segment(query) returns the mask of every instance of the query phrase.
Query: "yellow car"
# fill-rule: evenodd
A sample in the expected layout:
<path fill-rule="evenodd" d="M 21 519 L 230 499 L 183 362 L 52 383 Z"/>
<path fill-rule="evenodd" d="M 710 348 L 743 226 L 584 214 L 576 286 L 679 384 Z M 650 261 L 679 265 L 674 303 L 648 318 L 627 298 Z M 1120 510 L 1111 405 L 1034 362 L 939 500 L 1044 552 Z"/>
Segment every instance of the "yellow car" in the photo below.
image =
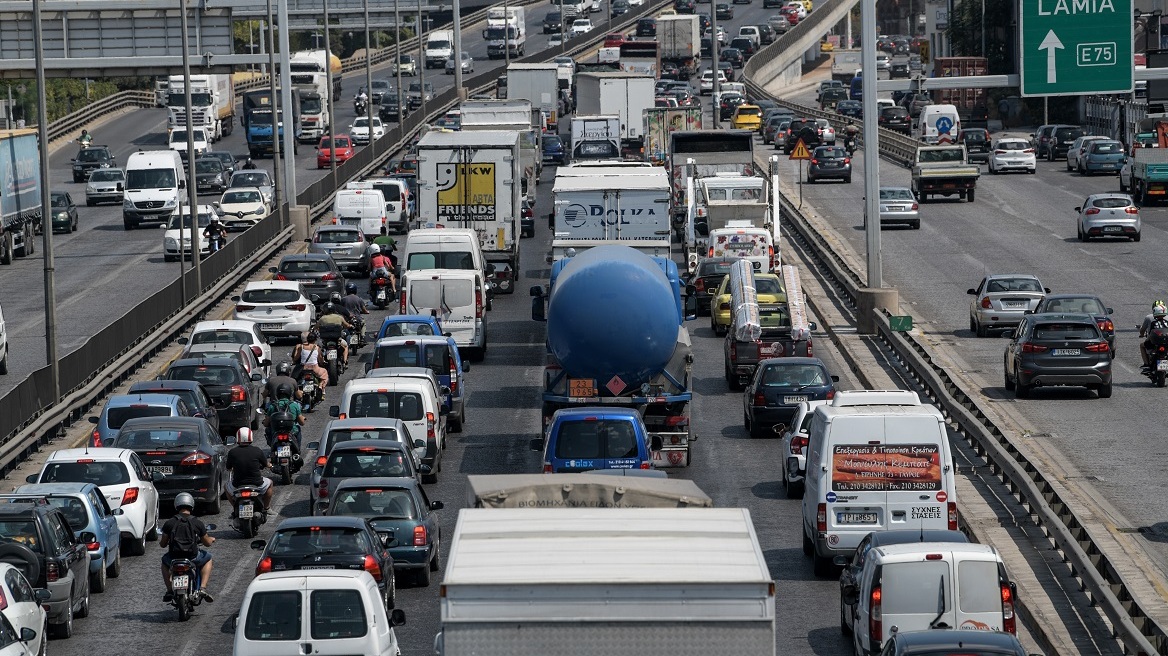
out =
<path fill-rule="evenodd" d="M 810 14 L 813 9 L 813 0 L 801 0 L 807 13 Z"/>
<path fill-rule="evenodd" d="M 824 53 L 833 52 L 834 48 L 834 44 L 828 41 L 824 41 L 820 43 L 820 51 Z"/>
<path fill-rule="evenodd" d="M 731 294 L 729 288 L 729 275 L 723 278 L 714 296 L 711 305 L 711 326 L 716 335 L 725 335 L 732 321 L 731 302 Z M 786 303 L 786 297 L 779 276 L 775 274 L 755 272 L 754 276 L 758 304 Z"/>
<path fill-rule="evenodd" d="M 756 105 L 743 103 L 736 108 L 731 120 L 731 125 L 732 129 L 743 129 L 756 131 L 760 128 L 762 111 L 760 107 Z"/>

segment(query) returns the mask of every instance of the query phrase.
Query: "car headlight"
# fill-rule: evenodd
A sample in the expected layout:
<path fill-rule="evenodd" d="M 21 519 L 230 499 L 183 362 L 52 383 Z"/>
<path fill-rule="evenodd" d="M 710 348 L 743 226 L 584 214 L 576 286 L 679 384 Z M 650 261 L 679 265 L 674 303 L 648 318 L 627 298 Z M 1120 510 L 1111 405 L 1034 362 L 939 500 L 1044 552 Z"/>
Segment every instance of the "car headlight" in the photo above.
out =
<path fill-rule="evenodd" d="M 261 207 L 259 207 L 255 209 L 253 213 L 258 216 L 262 216 L 265 212 L 265 208 Z"/>
<path fill-rule="evenodd" d="M 100 164 L 99 168 L 110 168 L 111 164 L 108 162 L 102 162 L 104 163 Z"/>
<path fill-rule="evenodd" d="M 164 244 L 166 248 L 173 248 L 177 249 L 177 242 L 174 238 L 170 237 L 166 237 L 164 240 Z"/>
<path fill-rule="evenodd" d="M 168 208 L 175 207 L 177 203 L 177 199 L 173 198 L 164 201 L 164 208 Z"/>
<path fill-rule="evenodd" d="M 83 170 L 83 166 L 80 164 L 74 164 L 72 169 L 78 171 Z"/>
<path fill-rule="evenodd" d="M 127 198 L 128 199 L 124 199 L 123 208 L 127 210 L 134 210 L 134 204 L 131 200 Z"/>

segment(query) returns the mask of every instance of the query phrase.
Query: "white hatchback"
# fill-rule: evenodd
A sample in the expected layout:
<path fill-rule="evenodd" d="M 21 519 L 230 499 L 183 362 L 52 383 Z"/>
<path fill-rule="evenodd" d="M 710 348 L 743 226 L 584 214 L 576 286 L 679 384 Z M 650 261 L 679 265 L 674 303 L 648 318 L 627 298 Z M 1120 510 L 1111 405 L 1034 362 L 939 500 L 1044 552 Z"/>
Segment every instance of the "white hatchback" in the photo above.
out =
<path fill-rule="evenodd" d="M 367 144 L 370 140 L 370 136 L 369 117 L 357 117 L 354 122 L 350 127 L 349 134 L 355 144 Z M 372 119 L 372 130 L 373 140 L 377 140 L 384 136 L 385 129 L 380 118 L 375 115 Z"/>
<path fill-rule="evenodd" d="M 826 400 L 802 401 L 791 423 L 783 433 L 781 451 L 783 455 L 782 466 L 782 478 L 787 498 L 800 498 L 803 494 L 806 465 L 806 451 L 808 446 L 810 426 L 817 406 L 827 404 Z"/>
<path fill-rule="evenodd" d="M 154 482 L 161 479 L 164 474 L 149 471 L 135 452 L 127 448 L 90 448 L 61 449 L 51 454 L 40 473 L 27 476 L 26 481 L 31 484 L 65 482 L 92 483 L 100 489 L 112 510 L 122 509 L 123 513 L 117 516 L 117 524 L 122 537 L 122 547 L 127 555 L 143 555 L 146 549 L 145 541 L 157 539 L 156 529 L 159 525 L 158 495 Z"/>
<path fill-rule="evenodd" d="M 594 28 L 593 24 L 590 19 L 575 19 L 572 24 L 569 37 L 572 38 L 586 34 L 592 31 Z"/>
<path fill-rule="evenodd" d="M 191 257 L 191 230 L 190 205 L 183 205 L 178 212 L 173 214 L 165 225 L 166 229 L 163 240 L 164 262 L 176 261 L 180 256 L 186 258 Z M 203 234 L 204 230 L 210 223 L 215 210 L 209 205 L 199 205 L 195 233 L 196 240 L 201 256 L 210 255 L 210 242 Z"/>
<path fill-rule="evenodd" d="M 212 204 L 219 214 L 224 225 L 229 229 L 245 229 L 255 225 L 269 215 L 269 209 L 259 188 L 253 187 L 228 188 L 221 196 L 220 200 Z"/>
<path fill-rule="evenodd" d="M 714 82 L 714 77 L 715 71 L 708 69 L 702 72 L 699 83 L 699 91 L 701 95 L 707 95 L 713 92 Z M 718 80 L 719 84 L 724 84 L 727 80 L 723 71 L 717 71 Z"/>
<path fill-rule="evenodd" d="M 315 304 L 309 299 L 299 281 L 289 281 L 270 280 L 249 282 L 241 295 L 232 297 L 236 304 L 233 319 L 258 323 L 261 331 L 268 341 L 279 338 L 292 338 L 299 339 L 308 332 L 316 316 Z"/>
<path fill-rule="evenodd" d="M 1016 170 L 1036 174 L 1036 157 L 1035 150 L 1029 142 L 1020 138 L 1000 138 L 994 145 L 988 163 L 988 169 L 991 174 L 997 174 L 1005 171 Z"/>
<path fill-rule="evenodd" d="M 6 562 L 0 564 L 0 612 L 14 630 L 14 634 L 25 646 L 26 651 L 12 653 L 43 654 L 48 640 L 46 611 L 41 602 L 48 602 L 47 590 L 42 592 L 35 590 L 18 567 Z M 26 629 L 30 629 L 36 634 L 25 642 L 22 632 Z M 7 640 L 0 638 L 0 648 L 6 647 Z M 4 650 L 0 649 L 0 654 L 8 654 Z"/>

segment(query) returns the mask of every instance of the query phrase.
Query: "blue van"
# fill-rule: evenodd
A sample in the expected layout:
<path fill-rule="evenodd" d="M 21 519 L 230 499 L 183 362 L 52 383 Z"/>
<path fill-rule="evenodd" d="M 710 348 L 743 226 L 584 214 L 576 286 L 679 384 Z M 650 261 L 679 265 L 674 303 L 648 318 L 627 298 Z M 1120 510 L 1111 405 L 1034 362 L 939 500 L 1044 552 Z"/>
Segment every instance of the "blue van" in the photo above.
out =
<path fill-rule="evenodd" d="M 634 408 L 581 407 L 558 410 L 551 418 L 545 437 L 532 440 L 531 449 L 543 452 L 543 473 L 567 473 L 609 469 L 652 469 L 652 451 L 659 451 L 662 445 L 660 436 L 649 438 L 647 429 L 640 415 Z"/>
<path fill-rule="evenodd" d="M 366 364 L 366 372 L 381 368 L 414 367 L 428 368 L 436 375 L 441 386 L 449 389 L 444 405 L 448 408 L 447 424 L 449 432 L 461 432 L 465 417 L 465 389 L 463 373 L 470 371 L 470 362 L 462 360 L 453 337 L 437 335 L 419 335 L 410 337 L 389 337 L 378 340 L 374 347 L 371 362 Z"/>
<path fill-rule="evenodd" d="M 849 92 L 849 99 L 853 100 L 862 101 L 863 91 L 863 80 L 861 74 L 858 74 L 851 80 Z"/>

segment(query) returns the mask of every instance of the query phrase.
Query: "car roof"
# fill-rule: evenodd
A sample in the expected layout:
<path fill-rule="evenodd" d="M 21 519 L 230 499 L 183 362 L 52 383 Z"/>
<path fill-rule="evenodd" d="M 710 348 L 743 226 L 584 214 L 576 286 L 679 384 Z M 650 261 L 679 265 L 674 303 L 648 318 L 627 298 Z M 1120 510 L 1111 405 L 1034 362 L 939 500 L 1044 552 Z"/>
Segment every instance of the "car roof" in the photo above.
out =
<path fill-rule="evenodd" d="M 449 345 L 452 338 L 441 335 L 417 335 L 413 336 L 398 336 L 384 337 L 377 341 L 376 347 L 399 344 L 404 344 L 407 342 L 417 342 L 421 344 L 434 344 Z"/>
<path fill-rule="evenodd" d="M 567 408 L 556 411 L 555 416 L 562 418 L 575 419 L 585 417 L 612 418 L 623 418 L 640 417 L 639 412 L 634 409 L 628 408 L 613 408 L 590 406 L 589 407 L 573 408 Z"/>
<path fill-rule="evenodd" d="M 343 442 L 334 446 L 330 452 L 330 456 L 344 450 L 376 449 L 405 452 L 406 448 L 402 443 L 395 440 L 361 440 L 357 441 Z"/>
<path fill-rule="evenodd" d="M 1019 278 L 1037 280 L 1039 279 L 1032 274 L 1021 274 L 1001 273 L 999 274 L 990 274 L 985 277 L 988 279 Z"/>
<path fill-rule="evenodd" d="M 769 358 L 761 360 L 758 366 L 769 365 L 815 365 L 827 369 L 826 365 L 818 357 L 782 357 L 780 358 Z"/>
<path fill-rule="evenodd" d="M 14 494 L 27 494 L 62 495 L 79 496 L 84 495 L 91 491 L 100 491 L 99 487 L 93 483 L 87 482 L 54 482 L 50 483 L 38 483 L 21 485 L 14 490 Z"/>
<path fill-rule="evenodd" d="M 236 187 L 231 187 L 223 193 L 232 192 L 249 192 L 262 193 L 258 187 L 252 186 L 240 186 Z"/>
<path fill-rule="evenodd" d="M 969 539 L 965 534 L 954 530 L 926 529 L 919 530 L 903 529 L 904 530 L 874 531 L 871 535 L 872 539 L 870 543 L 873 547 L 900 544 L 931 542 L 945 542 L 968 543 Z"/>
<path fill-rule="evenodd" d="M 421 487 L 416 478 L 410 477 L 363 477 L 345 479 L 339 483 L 336 492 L 338 493 L 345 489 L 357 489 L 374 487 L 397 488 L 405 488 L 416 489 Z"/>
<path fill-rule="evenodd" d="M 182 366 L 223 367 L 239 368 L 242 372 L 242 364 L 237 360 L 229 358 L 222 358 L 202 357 L 192 356 L 194 357 L 181 358 L 172 362 L 167 369 Z"/>
<path fill-rule="evenodd" d="M 1101 299 L 1096 295 L 1088 293 L 1061 293 L 1059 294 L 1049 294 L 1044 297 L 1044 302 L 1054 300 L 1077 299 L 1089 298 L 1101 302 Z"/>
<path fill-rule="evenodd" d="M 928 652 L 938 647 L 953 647 L 959 645 L 960 651 L 972 653 L 983 647 L 995 648 L 1013 652 L 1017 650 L 1018 640 L 1013 634 L 995 631 L 973 631 L 958 629 L 927 629 L 929 630 L 899 632 L 896 639 L 902 646 L 908 646 L 926 648 Z"/>
<path fill-rule="evenodd" d="M 67 461 L 76 461 L 80 459 L 88 459 L 99 462 L 123 462 L 133 454 L 132 450 L 128 449 L 109 447 L 90 447 L 88 448 L 81 448 L 61 449 L 50 454 L 46 462 Z"/>
<path fill-rule="evenodd" d="M 359 418 L 333 419 L 326 424 L 324 433 L 337 429 L 367 429 L 396 428 L 404 424 L 402 420 L 395 418 L 371 417 Z"/>
<path fill-rule="evenodd" d="M 196 391 L 203 386 L 196 381 L 184 380 L 171 380 L 157 379 L 159 380 L 140 381 L 133 383 L 129 391 L 134 392 L 153 390 L 183 390 Z"/>
<path fill-rule="evenodd" d="M 365 529 L 366 524 L 363 518 L 351 516 L 316 516 L 312 517 L 301 517 L 285 519 L 274 529 L 278 532 L 282 530 L 317 527 L 344 527 Z"/>
<path fill-rule="evenodd" d="M 177 395 L 160 393 L 135 393 L 116 395 L 108 399 L 103 409 L 118 407 L 129 407 L 135 405 L 145 405 L 168 406 L 175 405 L 181 400 Z"/>
<path fill-rule="evenodd" d="M 436 380 L 437 376 L 434 371 L 427 367 L 385 367 L 381 368 L 372 369 L 366 373 L 365 380 L 380 379 L 400 377 L 405 378 L 424 378 Z"/>
<path fill-rule="evenodd" d="M 254 332 L 255 322 L 248 320 L 213 320 L 209 321 L 201 321 L 195 324 L 191 334 L 202 332 L 209 332 L 221 330 L 234 330 L 248 332 Z"/>
<path fill-rule="evenodd" d="M 318 253 L 301 253 L 299 254 L 292 254 L 286 255 L 281 258 L 281 263 L 293 261 L 324 261 L 332 259 L 328 254 Z"/>
<path fill-rule="evenodd" d="M 879 547 L 876 551 L 884 556 L 904 560 L 930 553 L 957 554 L 964 556 L 992 556 L 996 559 L 1001 559 L 997 551 L 992 546 L 975 543 L 935 542 L 915 543 L 903 543 Z"/>
<path fill-rule="evenodd" d="M 1126 200 L 1130 202 L 1131 198 L 1128 194 L 1117 192 L 1103 192 L 1089 195 L 1088 199 L 1114 198 Z"/>
<path fill-rule="evenodd" d="M 244 291 L 260 289 L 285 289 L 294 290 L 299 292 L 301 289 L 301 283 L 297 281 L 262 280 L 248 282 Z M 285 256 L 288 257 L 295 257 L 293 256 Z"/>
<path fill-rule="evenodd" d="M 1034 322 L 1043 321 L 1075 321 L 1095 325 L 1095 320 L 1092 315 L 1085 313 L 1053 312 L 1045 312 L 1043 313 L 1037 313 L 1029 315 Z"/>

